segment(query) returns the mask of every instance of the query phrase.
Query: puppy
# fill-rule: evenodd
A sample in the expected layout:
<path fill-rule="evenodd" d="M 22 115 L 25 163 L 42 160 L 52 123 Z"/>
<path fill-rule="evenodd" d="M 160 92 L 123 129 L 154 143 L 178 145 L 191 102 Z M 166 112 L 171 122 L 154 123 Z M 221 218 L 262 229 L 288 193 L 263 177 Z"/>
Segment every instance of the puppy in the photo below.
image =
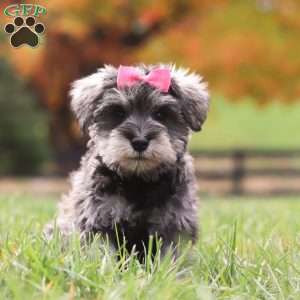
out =
<path fill-rule="evenodd" d="M 144 249 L 148 249 L 149 237 L 153 236 L 162 240 L 161 255 L 169 249 L 176 246 L 180 239 L 190 240 L 194 243 L 197 238 L 197 200 L 196 185 L 191 156 L 186 152 L 190 131 L 200 131 L 206 118 L 209 105 L 209 96 L 206 83 L 202 82 L 200 77 L 183 69 L 177 69 L 173 66 L 166 65 L 148 66 L 140 65 L 136 67 L 121 67 L 106 66 L 94 74 L 74 82 L 71 91 L 71 106 L 82 129 L 89 137 L 86 154 L 82 158 L 79 169 L 71 175 L 72 188 L 59 205 L 58 217 L 55 223 L 62 235 L 67 236 L 76 231 L 85 237 L 99 233 L 109 239 L 111 245 L 117 248 L 120 237 L 129 253 L 133 250 L 143 257 Z M 49 239 L 53 231 L 53 225 L 47 227 L 46 233 Z"/>

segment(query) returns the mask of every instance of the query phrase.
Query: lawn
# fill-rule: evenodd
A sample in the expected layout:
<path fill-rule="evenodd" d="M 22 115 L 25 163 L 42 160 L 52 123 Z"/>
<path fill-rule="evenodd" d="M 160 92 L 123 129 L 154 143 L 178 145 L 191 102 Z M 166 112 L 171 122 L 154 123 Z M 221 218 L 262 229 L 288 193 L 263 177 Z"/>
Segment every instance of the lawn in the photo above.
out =
<path fill-rule="evenodd" d="M 299 133 L 300 129 L 300 106 L 299 101 L 289 105 L 277 102 L 263 106 L 256 105 L 254 100 L 248 99 L 237 103 L 226 100 L 222 97 L 214 96 L 211 100 L 211 106 L 207 121 L 203 126 L 203 130 L 199 133 L 194 134 L 191 140 L 190 146 L 191 150 L 204 149 L 260 148 L 275 149 L 281 149 L 300 148 L 300 137 Z"/>
<path fill-rule="evenodd" d="M 86 248 L 79 246 L 78 238 L 74 236 L 69 246 L 63 249 L 59 237 L 47 244 L 42 238 L 41 232 L 44 225 L 55 213 L 55 202 L 50 199 L 34 199 L 30 197 L 7 197 L 1 196 L 0 204 L 0 299 L 131 299 L 190 299 L 300 299 L 300 203 L 296 198 L 258 199 L 251 198 L 243 199 L 206 199 L 201 202 L 201 238 L 193 251 L 182 255 L 174 264 L 168 256 L 163 261 L 158 259 L 153 263 L 149 260 L 146 265 L 140 265 L 134 257 L 123 258 L 120 263 L 116 261 L 106 246 L 99 246 L 98 240 Z"/>

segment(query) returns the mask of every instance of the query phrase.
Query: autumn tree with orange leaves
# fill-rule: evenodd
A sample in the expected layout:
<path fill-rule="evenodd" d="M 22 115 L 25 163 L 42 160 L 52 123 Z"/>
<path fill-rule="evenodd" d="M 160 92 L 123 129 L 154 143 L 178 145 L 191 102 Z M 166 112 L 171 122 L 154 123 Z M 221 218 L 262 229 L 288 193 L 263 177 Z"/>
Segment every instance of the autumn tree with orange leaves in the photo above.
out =
<path fill-rule="evenodd" d="M 28 48 L 12 49 L 7 42 L 1 44 L 0 52 L 36 92 L 41 103 L 50 114 L 50 126 L 52 143 L 55 147 L 58 160 L 64 163 L 65 170 L 71 168 L 81 153 L 83 144 L 79 137 L 78 128 L 70 113 L 68 92 L 70 84 L 73 80 L 92 72 L 105 63 L 117 65 L 122 64 L 166 62 L 174 62 L 179 65 L 184 65 L 200 72 L 208 81 L 213 94 L 222 93 L 232 100 L 238 100 L 244 97 L 251 97 L 260 104 L 277 99 L 284 101 L 294 101 L 300 98 L 300 48 L 299 37 L 300 31 L 299 0 L 264 0 L 250 1 L 206 0 L 136 1 L 119 0 L 105 1 L 87 0 L 69 1 L 50 0 L 52 1 L 28 1 L 44 5 L 47 9 L 47 15 L 40 19 L 47 25 L 43 45 L 35 49 Z M 12 1 L 2 1 L 1 8 L 7 6 Z"/>

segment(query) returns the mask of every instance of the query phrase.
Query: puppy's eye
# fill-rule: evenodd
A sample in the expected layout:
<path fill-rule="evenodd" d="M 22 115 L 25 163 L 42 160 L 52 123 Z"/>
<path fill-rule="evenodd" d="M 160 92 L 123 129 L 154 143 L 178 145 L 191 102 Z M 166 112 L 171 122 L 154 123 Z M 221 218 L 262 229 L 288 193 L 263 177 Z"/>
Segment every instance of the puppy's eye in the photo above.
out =
<path fill-rule="evenodd" d="M 164 121 L 169 117 L 170 113 L 168 109 L 164 107 L 161 108 L 154 112 L 152 116 L 155 120 L 160 121 Z"/>
<path fill-rule="evenodd" d="M 115 104 L 111 104 L 113 105 L 108 105 L 102 108 L 95 112 L 95 118 L 97 122 L 102 124 L 103 126 L 103 123 L 107 123 L 111 124 L 115 126 L 120 123 L 123 122 L 127 115 L 125 108 L 121 105 Z"/>
<path fill-rule="evenodd" d="M 113 108 L 112 108 L 111 112 L 112 116 L 117 118 L 122 119 L 126 117 L 126 113 L 124 109 L 121 107 L 117 106 Z"/>
<path fill-rule="evenodd" d="M 112 117 L 121 117 L 125 116 L 125 110 L 122 105 L 113 104 L 105 107 L 101 110 L 101 114 L 104 115 Z"/>
<path fill-rule="evenodd" d="M 157 120 L 163 120 L 165 117 L 164 113 L 159 111 L 157 113 L 156 111 L 153 115 L 153 117 Z"/>

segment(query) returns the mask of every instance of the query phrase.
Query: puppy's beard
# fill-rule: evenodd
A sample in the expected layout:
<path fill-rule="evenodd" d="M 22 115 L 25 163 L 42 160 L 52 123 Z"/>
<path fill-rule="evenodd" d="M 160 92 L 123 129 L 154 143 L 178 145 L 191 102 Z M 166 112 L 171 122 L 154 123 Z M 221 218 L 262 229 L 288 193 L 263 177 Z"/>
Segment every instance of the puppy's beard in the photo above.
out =
<path fill-rule="evenodd" d="M 162 132 L 154 139 L 150 141 L 148 148 L 142 153 L 135 152 L 128 139 L 116 130 L 113 130 L 108 137 L 102 137 L 97 139 L 97 150 L 103 161 L 108 167 L 117 171 L 120 173 L 134 173 L 138 175 L 145 174 L 162 166 L 173 164 L 175 163 L 177 158 L 175 150 L 174 150 L 166 133 Z"/>

